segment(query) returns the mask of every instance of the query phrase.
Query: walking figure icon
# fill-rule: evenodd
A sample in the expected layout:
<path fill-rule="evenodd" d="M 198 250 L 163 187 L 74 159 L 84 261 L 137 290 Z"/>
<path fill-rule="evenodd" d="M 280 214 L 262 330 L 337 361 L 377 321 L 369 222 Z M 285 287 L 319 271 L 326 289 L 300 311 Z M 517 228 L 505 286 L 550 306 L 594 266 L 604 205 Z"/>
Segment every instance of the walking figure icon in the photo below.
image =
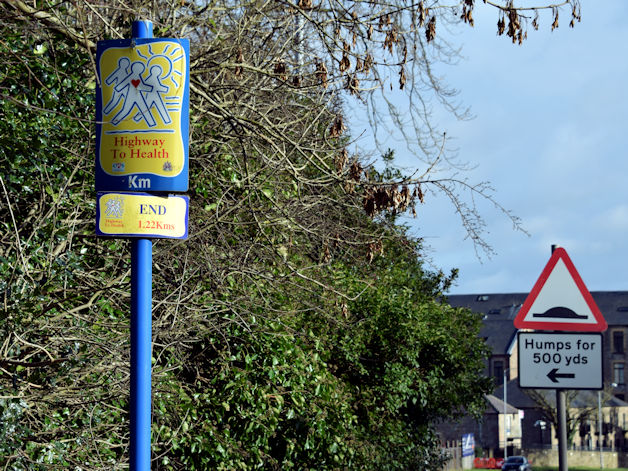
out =
<path fill-rule="evenodd" d="M 149 127 L 155 127 L 156 123 L 147 105 L 143 92 L 149 93 L 153 91 L 153 87 L 145 83 L 142 76 L 146 66 L 141 62 L 137 61 L 132 63 L 130 73 L 115 86 L 114 91 L 119 93 L 123 102 L 122 109 L 112 118 L 111 122 L 115 127 L 123 120 L 137 107 L 139 113 Z"/>
<path fill-rule="evenodd" d="M 126 57 L 121 57 L 118 61 L 118 67 L 105 79 L 105 83 L 108 85 L 116 84 L 122 81 L 128 74 L 128 69 L 131 61 Z M 118 92 L 114 89 L 112 96 L 108 103 L 104 106 L 103 112 L 105 115 L 110 114 L 124 97 L 123 92 Z"/>
<path fill-rule="evenodd" d="M 136 122 L 140 121 L 146 112 L 151 113 L 151 109 L 154 105 L 164 124 L 169 124 L 171 121 L 169 114 L 163 102 L 162 95 L 168 92 L 169 88 L 163 85 L 160 81 L 163 71 L 161 65 L 153 65 L 150 69 L 150 74 L 143 83 L 152 89 L 143 95 L 144 103 L 146 106 L 146 110 L 141 109 L 133 118 Z"/>

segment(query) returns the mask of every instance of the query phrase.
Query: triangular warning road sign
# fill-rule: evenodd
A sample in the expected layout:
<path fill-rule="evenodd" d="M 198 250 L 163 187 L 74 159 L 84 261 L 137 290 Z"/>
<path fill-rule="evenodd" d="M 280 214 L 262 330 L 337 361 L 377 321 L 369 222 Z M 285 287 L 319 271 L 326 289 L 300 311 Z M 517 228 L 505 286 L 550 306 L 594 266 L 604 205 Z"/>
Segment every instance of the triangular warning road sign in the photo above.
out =
<path fill-rule="evenodd" d="M 554 330 L 588 332 L 601 332 L 607 330 L 607 323 L 566 252 L 563 248 L 557 248 L 553 253 L 548 263 L 519 311 L 514 321 L 514 326 L 519 329 Z"/>

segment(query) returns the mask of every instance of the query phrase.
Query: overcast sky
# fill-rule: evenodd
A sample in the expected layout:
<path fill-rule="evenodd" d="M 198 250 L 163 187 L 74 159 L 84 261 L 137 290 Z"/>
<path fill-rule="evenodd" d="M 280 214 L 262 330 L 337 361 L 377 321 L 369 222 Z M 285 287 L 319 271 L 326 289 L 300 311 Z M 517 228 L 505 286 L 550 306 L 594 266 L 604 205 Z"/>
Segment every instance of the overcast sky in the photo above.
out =
<path fill-rule="evenodd" d="M 487 205 L 482 213 L 488 225 L 486 239 L 496 252 L 491 259 L 478 260 L 473 244 L 467 239 L 449 202 L 431 196 L 419 210 L 419 217 L 411 222 L 415 234 L 426 239 L 433 266 L 448 271 L 455 266 L 460 269 L 459 280 L 450 293 L 529 292 L 550 257 L 552 243 L 564 247 L 590 291 L 628 289 L 628 0 L 582 0 L 582 22 L 569 29 L 569 11 L 563 9 L 559 29 L 550 32 L 551 17 L 543 14 L 539 31 L 531 30 L 523 46 L 512 45 L 507 37 L 496 37 L 496 13 L 477 1 L 474 28 L 462 28 L 453 39 L 463 44 L 464 59 L 457 65 L 441 69 L 450 84 L 460 90 L 460 99 L 472 109 L 475 119 L 463 123 L 450 119 L 440 123 L 455 140 L 461 159 L 478 166 L 466 175 L 470 181 L 490 181 L 495 189 L 495 200 L 519 217 L 529 236 L 513 230 L 511 220 Z"/>

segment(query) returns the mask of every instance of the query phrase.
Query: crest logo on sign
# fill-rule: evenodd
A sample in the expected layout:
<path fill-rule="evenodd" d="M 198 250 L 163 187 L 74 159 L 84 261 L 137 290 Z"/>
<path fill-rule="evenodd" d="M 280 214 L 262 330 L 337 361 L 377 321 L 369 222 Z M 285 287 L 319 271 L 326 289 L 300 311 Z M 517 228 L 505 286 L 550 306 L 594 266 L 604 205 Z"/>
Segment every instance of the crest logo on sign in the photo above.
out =
<path fill-rule="evenodd" d="M 601 332 L 607 330 L 607 323 L 564 248 L 556 248 L 542 273 L 514 320 L 515 328 L 522 329 L 553 330 L 591 332 Z"/>

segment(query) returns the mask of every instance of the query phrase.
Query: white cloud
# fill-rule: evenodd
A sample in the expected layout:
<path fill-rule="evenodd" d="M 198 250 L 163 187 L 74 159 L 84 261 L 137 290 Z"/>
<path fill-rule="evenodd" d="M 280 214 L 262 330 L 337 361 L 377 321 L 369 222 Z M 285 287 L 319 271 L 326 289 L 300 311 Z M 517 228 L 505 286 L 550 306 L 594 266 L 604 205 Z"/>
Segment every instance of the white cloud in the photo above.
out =
<path fill-rule="evenodd" d="M 628 205 L 623 204 L 608 208 L 597 216 L 595 219 L 595 224 L 603 230 L 608 231 L 612 231 L 623 239 L 628 232 Z"/>

